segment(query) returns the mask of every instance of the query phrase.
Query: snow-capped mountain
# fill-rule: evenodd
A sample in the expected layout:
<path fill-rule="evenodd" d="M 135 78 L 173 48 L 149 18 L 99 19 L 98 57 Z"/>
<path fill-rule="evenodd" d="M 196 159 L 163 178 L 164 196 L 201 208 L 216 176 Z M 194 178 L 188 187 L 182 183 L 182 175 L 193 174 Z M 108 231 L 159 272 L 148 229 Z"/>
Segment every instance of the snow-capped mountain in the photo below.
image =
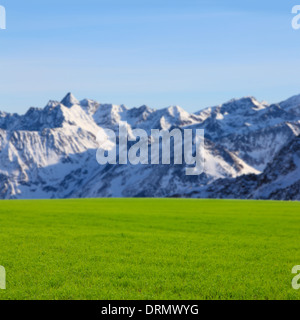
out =
<path fill-rule="evenodd" d="M 299 143 L 300 125 L 300 96 L 296 96 L 280 103 L 271 105 L 258 101 L 252 97 L 232 100 L 222 105 L 205 109 L 192 115 L 176 105 L 158 110 L 144 106 L 130 109 L 123 105 L 103 104 L 93 100 L 85 99 L 79 102 L 70 92 L 61 102 L 51 101 L 43 108 L 30 108 L 25 115 L 11 114 L 0 112 L 0 198 L 5 199 L 89 197 L 191 197 L 246 198 L 300 199 Z M 117 130 L 120 121 L 127 121 L 129 132 L 136 128 L 144 129 L 150 134 L 151 129 L 167 129 L 180 128 L 205 129 L 205 170 L 200 176 L 185 176 L 185 165 L 99 165 L 96 160 L 96 151 L 99 146 L 96 140 L 97 133 L 104 128 Z"/>
<path fill-rule="evenodd" d="M 300 136 L 296 136 L 290 143 L 285 146 L 277 153 L 272 162 L 269 163 L 262 174 L 257 175 L 253 174 L 241 176 L 236 178 L 220 179 L 204 187 L 197 187 L 183 196 L 196 197 L 219 198 L 252 199 L 263 199 L 286 200 L 300 200 Z"/>
<path fill-rule="evenodd" d="M 239 157 L 258 170 L 262 171 L 280 149 L 297 135 L 300 134 L 300 115 L 296 115 L 297 109 L 300 113 L 300 103 L 297 105 L 294 100 L 288 102 L 289 100 L 280 104 L 269 105 L 265 103 L 260 103 L 252 97 L 233 100 L 218 107 L 210 108 L 209 116 L 207 118 L 207 110 L 201 111 L 199 115 L 205 114 L 206 119 L 198 126 L 204 128 L 206 133 L 206 138 L 210 139 L 215 142 L 219 143 L 229 150 L 237 154 Z"/>

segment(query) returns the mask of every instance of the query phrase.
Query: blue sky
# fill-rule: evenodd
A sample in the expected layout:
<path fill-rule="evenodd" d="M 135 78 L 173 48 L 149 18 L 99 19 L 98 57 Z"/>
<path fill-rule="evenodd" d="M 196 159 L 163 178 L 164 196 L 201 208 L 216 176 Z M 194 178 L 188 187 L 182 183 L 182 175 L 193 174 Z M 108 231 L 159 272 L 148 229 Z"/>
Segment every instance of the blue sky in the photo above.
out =
<path fill-rule="evenodd" d="M 292 7 L 300 2 L 287 0 L 276 1 L 260 0 L 227 1 L 223 0 L 88 0 L 83 1 L 55 0 L 32 1 L 28 0 L 0 0 L 0 4 L 7 8 L 7 30 L 0 30 L 0 110 L 23 113 L 31 106 L 43 107 L 49 99 L 59 100 L 70 90 L 80 99 L 87 97 L 100 101 L 119 104 L 123 103 L 131 107 L 145 104 L 157 108 L 173 105 L 179 105 L 192 112 L 208 106 L 224 102 L 234 97 L 251 96 L 271 102 L 277 102 L 300 92 L 300 30 L 296 31 L 291 28 Z"/>

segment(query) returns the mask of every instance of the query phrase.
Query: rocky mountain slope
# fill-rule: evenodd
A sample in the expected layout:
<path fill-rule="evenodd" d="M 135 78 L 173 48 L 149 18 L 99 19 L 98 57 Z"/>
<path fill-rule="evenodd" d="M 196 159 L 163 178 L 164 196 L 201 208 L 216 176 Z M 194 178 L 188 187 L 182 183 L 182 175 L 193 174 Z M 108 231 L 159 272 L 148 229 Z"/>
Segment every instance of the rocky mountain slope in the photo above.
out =
<path fill-rule="evenodd" d="M 8 114 L 0 111 L 0 198 L 7 199 L 92 197 L 184 197 L 251 198 L 300 200 L 299 184 L 300 176 L 299 166 L 300 96 L 296 96 L 277 104 L 261 103 L 251 97 L 230 101 L 222 105 L 205 109 L 194 114 L 190 114 L 178 106 L 157 110 L 146 106 L 130 109 L 123 105 L 102 104 L 88 99 L 79 101 L 70 93 L 60 102 L 51 100 L 44 109 L 32 108 L 24 115 Z M 150 134 L 150 129 L 165 129 L 180 128 L 205 129 L 205 170 L 200 176 L 185 176 L 185 165 L 99 165 L 96 160 L 96 151 L 99 146 L 96 140 L 97 134 L 102 127 L 117 130 L 120 121 L 127 121 L 129 131 L 136 128 L 142 128 Z"/>
<path fill-rule="evenodd" d="M 204 187 L 198 187 L 184 195 L 187 197 L 224 198 L 233 199 L 256 199 L 291 200 L 300 200 L 300 136 L 298 136 L 280 150 L 275 156 L 272 162 L 269 163 L 261 174 L 257 175 L 253 174 L 240 176 L 236 178 L 220 179 Z"/>

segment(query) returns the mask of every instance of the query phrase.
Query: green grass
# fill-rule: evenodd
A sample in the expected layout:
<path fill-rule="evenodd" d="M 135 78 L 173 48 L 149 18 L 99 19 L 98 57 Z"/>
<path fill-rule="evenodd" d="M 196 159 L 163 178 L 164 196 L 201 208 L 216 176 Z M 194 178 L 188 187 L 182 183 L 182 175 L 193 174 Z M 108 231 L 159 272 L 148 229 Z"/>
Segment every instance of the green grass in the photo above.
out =
<path fill-rule="evenodd" d="M 294 265 L 300 265 L 300 203 L 292 202 L 234 201 L 163 199 L 93 199 L 87 200 L 4 201 L 0 202 L 0 264 L 6 268 L 7 278 L 7 290 L 0 290 L 0 300 L 5 299 L 300 299 L 300 292 L 291 288 L 292 275 L 291 270 Z"/>

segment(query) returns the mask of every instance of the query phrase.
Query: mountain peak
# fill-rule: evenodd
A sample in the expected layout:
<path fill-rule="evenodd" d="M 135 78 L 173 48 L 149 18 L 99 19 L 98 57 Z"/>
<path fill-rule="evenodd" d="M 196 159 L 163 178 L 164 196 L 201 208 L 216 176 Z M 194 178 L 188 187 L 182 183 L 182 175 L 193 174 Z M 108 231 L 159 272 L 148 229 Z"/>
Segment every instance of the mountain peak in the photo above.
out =
<path fill-rule="evenodd" d="M 59 105 L 60 103 L 57 101 L 53 100 L 49 100 L 49 101 L 46 106 L 46 108 L 53 108 Z"/>
<path fill-rule="evenodd" d="M 242 112 L 242 113 L 248 110 L 258 110 L 266 108 L 266 104 L 263 104 L 257 101 L 256 98 L 249 96 L 250 97 L 245 97 L 238 99 L 233 99 L 224 104 L 223 104 L 219 107 L 225 112 L 231 113 Z"/>
<path fill-rule="evenodd" d="M 235 98 L 230 100 L 228 103 L 234 103 L 242 105 L 247 106 L 247 104 L 259 104 L 258 100 L 255 97 L 251 96 L 245 96 L 241 98 Z"/>
<path fill-rule="evenodd" d="M 63 99 L 61 102 L 64 106 L 69 107 L 70 107 L 76 104 L 79 104 L 79 102 L 71 92 L 69 92 Z"/>
<path fill-rule="evenodd" d="M 296 95 L 286 100 L 279 103 L 280 107 L 286 110 L 296 110 L 300 108 L 300 94 L 298 95 Z"/>

